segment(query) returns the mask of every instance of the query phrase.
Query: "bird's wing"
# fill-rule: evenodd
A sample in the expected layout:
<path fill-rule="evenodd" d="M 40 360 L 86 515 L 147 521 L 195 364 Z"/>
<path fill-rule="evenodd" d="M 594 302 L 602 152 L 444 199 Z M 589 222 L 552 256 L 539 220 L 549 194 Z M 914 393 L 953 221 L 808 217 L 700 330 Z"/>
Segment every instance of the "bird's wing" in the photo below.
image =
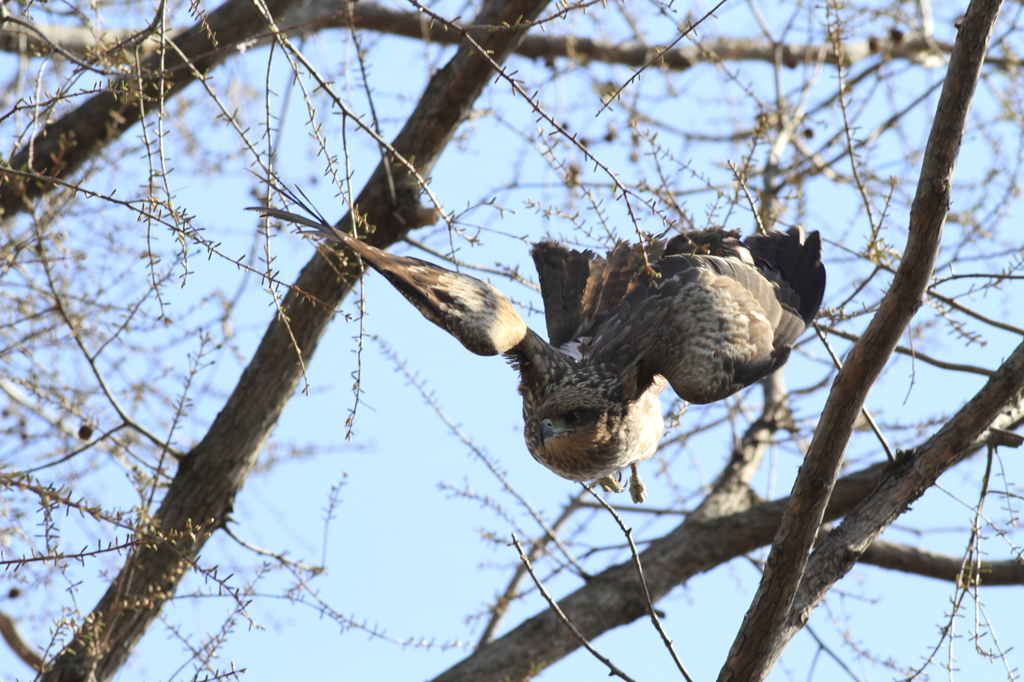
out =
<path fill-rule="evenodd" d="M 449 270 L 415 258 L 395 256 L 347 235 L 321 220 L 317 221 L 278 209 L 255 208 L 266 216 L 287 220 L 314 229 L 329 240 L 340 243 L 355 252 L 385 277 L 429 320 L 449 332 L 473 353 L 486 356 L 507 353 L 527 336 L 527 326 L 509 300 L 493 286 L 476 278 Z"/>
<path fill-rule="evenodd" d="M 779 284 L 785 295 L 787 287 L 800 301 L 794 302 L 791 295 L 787 300 L 796 305 L 797 311 L 805 326 L 809 326 L 817 314 L 823 297 L 826 277 L 824 266 L 821 261 L 821 242 L 819 233 L 815 231 L 805 235 L 800 228 L 792 228 L 786 232 L 773 231 L 766 234 L 755 234 L 744 240 L 744 244 L 750 251 L 759 270 L 769 279 Z"/>
<path fill-rule="evenodd" d="M 549 340 L 553 346 L 559 347 L 574 339 L 581 322 L 583 313 L 582 304 L 592 275 L 596 276 L 604 267 L 604 260 L 595 257 L 592 251 L 574 251 L 557 242 L 546 241 L 535 244 L 531 251 L 539 278 Z"/>
<path fill-rule="evenodd" d="M 644 266 L 644 251 L 641 246 L 620 242 L 603 258 L 588 250 L 580 252 L 553 241 L 544 241 L 535 245 L 531 251 L 539 277 L 549 338 L 552 346 L 562 348 L 568 343 L 578 342 L 591 336 L 609 311 L 616 307 L 639 281 L 635 274 Z M 659 242 L 646 247 L 648 259 L 657 259 L 663 249 Z"/>
<path fill-rule="evenodd" d="M 654 277 L 640 269 L 623 300 L 601 320 L 585 353 L 595 362 L 635 368 L 637 391 L 645 390 L 656 375 L 665 375 L 678 395 L 689 402 L 704 403 L 722 399 L 765 376 L 785 363 L 793 343 L 811 322 L 823 297 L 825 274 L 820 259 L 820 239 L 815 232 L 806 238 L 795 228 L 787 233 L 774 232 L 740 243 L 733 234 L 716 231 L 686 235 L 686 240 L 670 240 L 663 257 L 653 263 Z"/>

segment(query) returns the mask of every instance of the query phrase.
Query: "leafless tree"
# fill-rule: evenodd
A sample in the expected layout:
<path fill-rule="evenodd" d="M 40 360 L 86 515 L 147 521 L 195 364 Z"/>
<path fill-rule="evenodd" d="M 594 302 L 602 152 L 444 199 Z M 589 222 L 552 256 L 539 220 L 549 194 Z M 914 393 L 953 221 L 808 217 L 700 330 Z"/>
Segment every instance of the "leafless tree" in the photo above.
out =
<path fill-rule="evenodd" d="M 0 629 L 11 650 L 44 680 L 110 680 L 157 621 L 188 654 L 184 670 L 158 670 L 152 677 L 214 679 L 241 675 L 216 657 L 231 638 L 244 638 L 254 604 L 302 603 L 346 629 L 389 638 L 317 589 L 331 563 L 300 559 L 302 546 L 255 547 L 242 513 L 249 477 L 366 443 L 363 363 L 370 354 L 400 369 L 409 393 L 487 467 L 495 495 L 451 485 L 449 495 L 477 503 L 479 526 L 507 566 L 490 606 L 470 620 L 476 643 L 436 680 L 525 680 L 584 647 L 613 675 L 633 680 L 622 663 L 601 653 L 600 634 L 649 619 L 649 650 L 668 651 L 682 678 L 691 678 L 657 602 L 691 579 L 747 558 L 761 576 L 727 657 L 711 663 L 720 680 L 765 680 L 815 610 L 858 563 L 948 585 L 950 603 L 927 652 L 893 660 L 876 656 L 843 631 L 838 650 L 810 631 L 819 649 L 853 680 L 858 666 L 877 666 L 888 676 L 914 680 L 957 665 L 952 643 L 961 636 L 1006 679 L 1018 679 L 1020 622 L 995 622 L 984 609 L 993 587 L 1024 585 L 1020 532 L 1021 474 L 1017 429 L 1024 420 L 1023 238 L 1019 186 L 1024 158 L 1024 97 L 1015 56 L 1024 52 L 1020 6 L 984 0 L 933 9 L 931 2 L 693 5 L 495 0 L 467 3 L 226 0 L 221 5 L 70 0 L 62 5 L 12 1 L 0 8 L 0 66 L 8 82 L 0 95 L 0 255 L 3 529 L 2 560 L 10 586 Z M 480 420 L 503 442 L 517 416 L 479 412 L 454 419 L 421 380 L 421 370 L 456 378 L 466 394 L 477 392 L 459 350 L 426 367 L 408 364 L 391 341 L 366 332 L 361 263 L 349 253 L 300 239 L 240 207 L 278 201 L 293 182 L 303 186 L 337 225 L 380 248 L 396 247 L 491 279 L 528 312 L 537 308 L 525 243 L 549 235 L 592 248 L 710 224 L 749 230 L 803 224 L 823 233 L 829 277 L 825 308 L 783 372 L 733 399 L 705 407 L 672 405 L 649 505 L 616 507 L 584 489 L 552 512 L 511 480 L 462 422 Z M 353 357 L 347 413 L 306 440 L 270 436 L 282 415 L 335 381 L 309 369 L 318 352 Z M 912 544 L 877 538 L 953 469 L 970 518 L 951 553 L 917 520 Z M 169 602 L 230 601 L 224 622 L 204 629 L 166 617 Z M 365 513 L 342 504 L 340 483 L 327 492 L 328 518 Z M 209 557 L 219 541 L 245 556 L 227 570 Z M 345 327 L 346 348 L 319 350 L 330 323 Z M 419 453 L 388 452 L 378 465 L 394 472 Z M 280 591 L 257 586 L 268 573 L 287 577 Z M 518 443 L 517 464 L 546 477 Z M 776 495 L 776 477 L 792 490 Z"/>

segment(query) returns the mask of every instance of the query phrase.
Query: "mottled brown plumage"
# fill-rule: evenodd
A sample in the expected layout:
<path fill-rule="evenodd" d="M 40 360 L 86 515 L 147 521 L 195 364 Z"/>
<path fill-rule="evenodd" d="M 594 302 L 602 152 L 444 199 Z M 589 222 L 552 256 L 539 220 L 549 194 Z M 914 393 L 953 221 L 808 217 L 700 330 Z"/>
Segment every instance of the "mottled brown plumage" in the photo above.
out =
<path fill-rule="evenodd" d="M 641 246 L 619 243 L 603 258 L 546 240 L 531 250 L 539 274 L 550 343 L 529 329 L 506 297 L 489 284 L 417 259 L 394 256 L 345 235 L 326 224 L 271 208 L 262 212 L 314 228 L 326 237 L 352 249 L 396 286 L 427 318 L 453 335 L 469 350 L 480 355 L 504 354 L 520 372 L 526 444 L 533 458 L 563 478 L 583 482 L 596 480 L 608 490 L 623 490 L 618 478 L 621 468 L 632 467 L 630 492 L 637 503 L 646 495 L 635 465 L 654 454 L 664 428 L 658 394 L 669 384 L 682 399 L 696 404 L 722 399 L 759 380 L 785 363 L 794 342 L 815 317 L 824 292 L 825 271 L 820 259 L 820 240 L 816 231 L 805 237 L 800 229 L 751 236 L 741 242 L 736 232 L 721 230 L 692 232 L 646 246 L 650 269 L 646 268 Z"/>
<path fill-rule="evenodd" d="M 628 464 L 632 469 L 631 491 L 635 500 L 644 494 L 635 464 L 653 455 L 663 426 L 658 395 L 667 383 L 687 402 L 706 403 L 722 399 L 771 373 L 785 362 L 793 344 L 816 315 L 824 291 L 825 275 L 817 232 L 805 238 L 799 229 L 739 239 L 737 232 L 720 230 L 687 233 L 646 248 L 652 271 L 645 269 L 640 246 L 620 243 L 603 258 L 546 241 L 534 247 L 533 256 L 539 272 L 551 344 L 574 356 L 576 363 L 540 372 L 530 365 L 531 352 L 520 363 L 527 445 L 536 458 L 555 472 L 577 481 L 593 475 L 608 489 L 617 488 L 611 475 Z M 578 425 L 566 425 L 564 416 L 578 414 Z M 595 414 L 591 404 L 604 405 Z"/>

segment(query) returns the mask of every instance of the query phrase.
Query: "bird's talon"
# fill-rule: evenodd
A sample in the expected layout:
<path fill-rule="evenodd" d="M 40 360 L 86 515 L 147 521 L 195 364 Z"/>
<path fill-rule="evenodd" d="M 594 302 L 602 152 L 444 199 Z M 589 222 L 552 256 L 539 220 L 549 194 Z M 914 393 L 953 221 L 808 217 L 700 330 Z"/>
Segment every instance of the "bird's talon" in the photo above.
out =
<path fill-rule="evenodd" d="M 640 504 L 644 502 L 646 498 L 646 486 L 643 482 L 639 474 L 636 464 L 632 464 L 629 488 L 632 500 L 636 504 Z"/>
<path fill-rule="evenodd" d="M 625 486 L 618 480 L 615 475 L 608 475 L 596 481 L 604 491 L 617 493 L 625 491 Z"/>

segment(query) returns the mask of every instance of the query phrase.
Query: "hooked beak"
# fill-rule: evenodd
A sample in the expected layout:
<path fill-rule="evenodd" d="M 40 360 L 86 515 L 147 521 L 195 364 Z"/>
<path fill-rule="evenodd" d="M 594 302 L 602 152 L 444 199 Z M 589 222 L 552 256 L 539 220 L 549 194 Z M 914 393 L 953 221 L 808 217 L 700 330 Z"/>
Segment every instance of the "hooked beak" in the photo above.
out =
<path fill-rule="evenodd" d="M 550 419 L 543 419 L 539 425 L 539 432 L 542 443 L 546 443 L 549 439 L 557 437 L 572 431 L 572 428 L 556 426 Z"/>

